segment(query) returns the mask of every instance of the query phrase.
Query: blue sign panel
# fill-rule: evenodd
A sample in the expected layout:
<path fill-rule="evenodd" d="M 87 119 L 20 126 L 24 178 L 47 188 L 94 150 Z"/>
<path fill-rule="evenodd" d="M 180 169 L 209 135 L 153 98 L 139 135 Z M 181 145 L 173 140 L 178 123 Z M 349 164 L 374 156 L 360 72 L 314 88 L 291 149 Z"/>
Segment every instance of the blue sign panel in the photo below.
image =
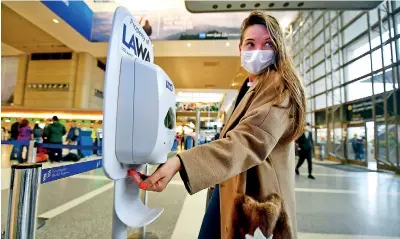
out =
<path fill-rule="evenodd" d="M 41 184 L 47 183 L 50 182 L 75 175 L 78 174 L 102 167 L 102 159 L 98 159 L 98 160 L 89 161 L 85 162 L 66 165 L 58 167 L 48 168 L 42 170 L 41 180 Z"/>
<path fill-rule="evenodd" d="M 72 27 L 89 41 L 91 41 L 92 23 L 93 18 L 93 14 L 92 10 L 88 7 L 84 1 L 72 1 L 68 0 L 54 1 L 44 1 L 40 1 L 60 17 Z"/>

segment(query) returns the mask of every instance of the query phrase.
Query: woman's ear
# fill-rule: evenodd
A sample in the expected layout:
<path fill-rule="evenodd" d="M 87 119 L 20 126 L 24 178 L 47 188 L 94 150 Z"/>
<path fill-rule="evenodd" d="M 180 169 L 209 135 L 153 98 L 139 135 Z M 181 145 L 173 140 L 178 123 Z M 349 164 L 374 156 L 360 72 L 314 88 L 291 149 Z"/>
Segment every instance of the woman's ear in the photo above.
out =
<path fill-rule="evenodd" d="M 241 55 L 241 45 L 240 44 L 238 45 L 239 51 L 240 57 Z"/>

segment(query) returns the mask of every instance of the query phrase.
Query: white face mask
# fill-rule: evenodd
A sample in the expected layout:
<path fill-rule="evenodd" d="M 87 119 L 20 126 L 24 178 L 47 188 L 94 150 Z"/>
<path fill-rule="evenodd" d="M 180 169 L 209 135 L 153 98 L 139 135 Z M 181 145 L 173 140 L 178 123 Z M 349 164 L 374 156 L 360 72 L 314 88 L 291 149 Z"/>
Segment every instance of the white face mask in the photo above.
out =
<path fill-rule="evenodd" d="M 250 73 L 254 75 L 258 75 L 262 73 L 266 70 L 268 66 L 275 63 L 275 52 L 272 50 L 255 50 L 251 51 L 241 51 L 241 65 Z"/>

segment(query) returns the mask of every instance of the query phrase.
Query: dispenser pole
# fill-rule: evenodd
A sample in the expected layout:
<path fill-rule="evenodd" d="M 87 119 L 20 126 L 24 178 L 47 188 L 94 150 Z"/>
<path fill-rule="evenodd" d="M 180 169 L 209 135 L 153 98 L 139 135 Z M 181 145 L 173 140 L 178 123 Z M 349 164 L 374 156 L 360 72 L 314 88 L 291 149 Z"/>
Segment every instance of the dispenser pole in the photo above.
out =
<path fill-rule="evenodd" d="M 127 237 L 127 231 L 128 227 L 120 220 L 116 212 L 115 207 L 115 198 L 116 194 L 115 189 L 116 188 L 115 185 L 116 182 L 114 182 L 114 199 L 113 214 L 112 233 L 112 239 L 126 239 Z"/>

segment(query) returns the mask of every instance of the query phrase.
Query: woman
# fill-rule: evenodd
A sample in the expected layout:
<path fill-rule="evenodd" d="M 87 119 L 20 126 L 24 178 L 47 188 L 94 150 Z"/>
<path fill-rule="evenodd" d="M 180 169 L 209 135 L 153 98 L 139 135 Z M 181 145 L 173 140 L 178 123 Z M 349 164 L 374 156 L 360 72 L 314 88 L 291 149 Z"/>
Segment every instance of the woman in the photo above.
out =
<path fill-rule="evenodd" d="M 192 194 L 215 184 L 219 184 L 213 192 L 200 232 L 199 238 L 243 238 L 247 235 L 262 234 L 267 238 L 272 237 L 276 239 L 282 238 L 287 239 L 296 238 L 296 224 L 294 184 L 295 154 L 294 140 L 302 133 L 305 123 L 305 99 L 304 90 L 285 45 L 283 33 L 276 19 L 255 11 L 243 21 L 239 50 L 240 49 L 242 66 L 248 71 L 248 78 L 240 90 L 235 109 L 223 130 L 219 140 L 180 153 L 160 167 L 150 176 L 143 181 L 139 173 L 133 174 L 133 179 L 141 189 L 152 191 L 163 191 L 174 175 L 179 172 L 188 192 Z M 220 220 L 213 221 L 220 216 Z"/>
<path fill-rule="evenodd" d="M 33 132 L 29 125 L 29 121 L 27 119 L 23 119 L 20 124 L 19 127 L 18 131 L 19 131 L 18 137 L 18 141 L 27 141 L 31 140 Z M 23 160 L 22 155 L 24 147 L 26 147 L 27 149 L 27 151 L 26 155 L 28 155 L 28 148 L 27 146 L 21 145 L 19 148 L 18 156 L 17 158 L 19 163 L 23 163 Z"/>
<path fill-rule="evenodd" d="M 34 140 L 38 143 L 40 143 L 43 131 L 42 130 L 37 123 L 36 123 L 33 130 Z"/>

